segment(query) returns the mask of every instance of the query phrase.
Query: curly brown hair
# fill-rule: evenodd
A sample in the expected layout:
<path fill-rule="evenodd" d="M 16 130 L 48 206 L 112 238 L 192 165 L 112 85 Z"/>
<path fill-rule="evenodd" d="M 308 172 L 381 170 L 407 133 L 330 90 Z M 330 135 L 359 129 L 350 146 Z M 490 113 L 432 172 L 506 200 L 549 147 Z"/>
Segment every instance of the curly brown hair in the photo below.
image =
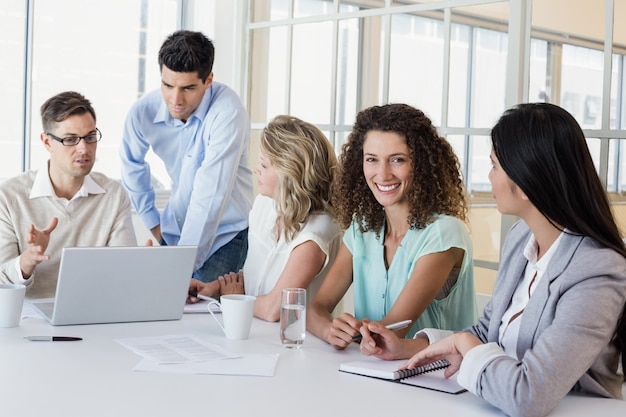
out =
<path fill-rule="evenodd" d="M 333 188 L 332 199 L 338 223 L 345 231 L 354 220 L 358 223 L 361 232 L 374 231 L 378 236 L 383 228 L 385 215 L 383 206 L 379 204 L 369 187 L 363 174 L 363 144 L 369 131 L 395 132 L 404 137 L 410 150 L 413 180 L 407 195 L 410 211 L 407 221 L 412 229 L 421 229 L 434 221 L 435 215 L 442 214 L 454 216 L 467 222 L 467 200 L 458 160 L 450 144 L 440 136 L 429 118 L 421 111 L 405 104 L 388 104 L 381 106 L 374 106 L 363 110 L 358 114 L 347 142 L 343 145 L 338 176 Z"/>

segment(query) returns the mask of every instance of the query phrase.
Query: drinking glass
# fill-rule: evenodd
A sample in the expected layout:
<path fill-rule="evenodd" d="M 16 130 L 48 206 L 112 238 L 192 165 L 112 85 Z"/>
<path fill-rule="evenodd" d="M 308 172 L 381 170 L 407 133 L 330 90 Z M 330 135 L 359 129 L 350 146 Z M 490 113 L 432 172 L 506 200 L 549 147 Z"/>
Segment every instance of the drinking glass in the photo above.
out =
<path fill-rule="evenodd" d="M 282 290 L 282 294 L 280 318 L 280 338 L 284 347 L 289 348 L 300 348 L 305 338 L 306 332 L 306 289 L 300 288 L 287 288 Z"/>

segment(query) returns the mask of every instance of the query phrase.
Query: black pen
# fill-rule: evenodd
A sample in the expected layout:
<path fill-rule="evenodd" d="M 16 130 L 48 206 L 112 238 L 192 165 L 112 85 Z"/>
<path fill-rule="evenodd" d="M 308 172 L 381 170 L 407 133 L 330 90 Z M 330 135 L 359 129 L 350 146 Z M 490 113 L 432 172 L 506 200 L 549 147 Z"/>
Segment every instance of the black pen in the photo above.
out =
<path fill-rule="evenodd" d="M 404 320 L 402 321 L 390 324 L 385 326 L 385 328 L 392 330 L 396 330 L 401 329 L 407 327 L 411 324 L 412 320 Z M 352 337 L 353 340 L 358 340 L 362 338 L 362 337 L 361 333 Z"/>
<path fill-rule="evenodd" d="M 23 338 L 30 341 L 79 341 L 83 340 L 83 339 L 79 337 L 57 336 L 27 336 Z"/>

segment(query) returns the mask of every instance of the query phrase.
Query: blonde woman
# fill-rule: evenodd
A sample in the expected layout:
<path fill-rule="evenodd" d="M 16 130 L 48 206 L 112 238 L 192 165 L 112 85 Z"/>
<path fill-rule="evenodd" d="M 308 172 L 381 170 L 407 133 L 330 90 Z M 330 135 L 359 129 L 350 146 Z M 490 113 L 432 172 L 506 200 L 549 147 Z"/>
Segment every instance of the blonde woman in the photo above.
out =
<path fill-rule="evenodd" d="M 315 294 L 334 259 L 340 245 L 341 233 L 331 214 L 330 199 L 330 188 L 334 178 L 337 161 L 333 148 L 322 132 L 313 125 L 291 116 L 281 115 L 274 118 L 263 131 L 260 140 L 260 159 L 253 172 L 257 175 L 258 193 L 249 216 L 249 243 L 248 254 L 242 271 L 225 274 L 215 282 L 206 284 L 192 279 L 191 290 L 203 295 L 214 296 L 232 293 L 244 293 L 257 296 L 255 316 L 268 321 L 279 321 L 281 292 L 283 288 L 293 287 L 308 288 L 309 298 Z M 191 303 L 198 300 L 194 297 L 190 297 Z"/>

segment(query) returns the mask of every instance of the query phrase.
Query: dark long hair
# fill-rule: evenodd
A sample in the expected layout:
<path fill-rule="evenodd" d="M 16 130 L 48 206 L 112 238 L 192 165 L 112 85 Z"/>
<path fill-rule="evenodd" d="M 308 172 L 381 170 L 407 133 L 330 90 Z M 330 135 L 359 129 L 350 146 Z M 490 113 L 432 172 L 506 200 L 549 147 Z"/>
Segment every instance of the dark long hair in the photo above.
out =
<path fill-rule="evenodd" d="M 606 191 L 597 174 L 582 130 L 571 114 L 556 105 L 545 103 L 529 103 L 519 105 L 506 111 L 492 130 L 492 146 L 500 164 L 511 180 L 524 192 L 532 203 L 553 225 L 558 224 L 575 234 L 590 237 L 603 246 L 614 250 L 626 258 L 626 247 L 615 222 Z M 626 371 L 626 308 L 625 304 L 612 341 L 622 353 L 622 364 Z"/>

